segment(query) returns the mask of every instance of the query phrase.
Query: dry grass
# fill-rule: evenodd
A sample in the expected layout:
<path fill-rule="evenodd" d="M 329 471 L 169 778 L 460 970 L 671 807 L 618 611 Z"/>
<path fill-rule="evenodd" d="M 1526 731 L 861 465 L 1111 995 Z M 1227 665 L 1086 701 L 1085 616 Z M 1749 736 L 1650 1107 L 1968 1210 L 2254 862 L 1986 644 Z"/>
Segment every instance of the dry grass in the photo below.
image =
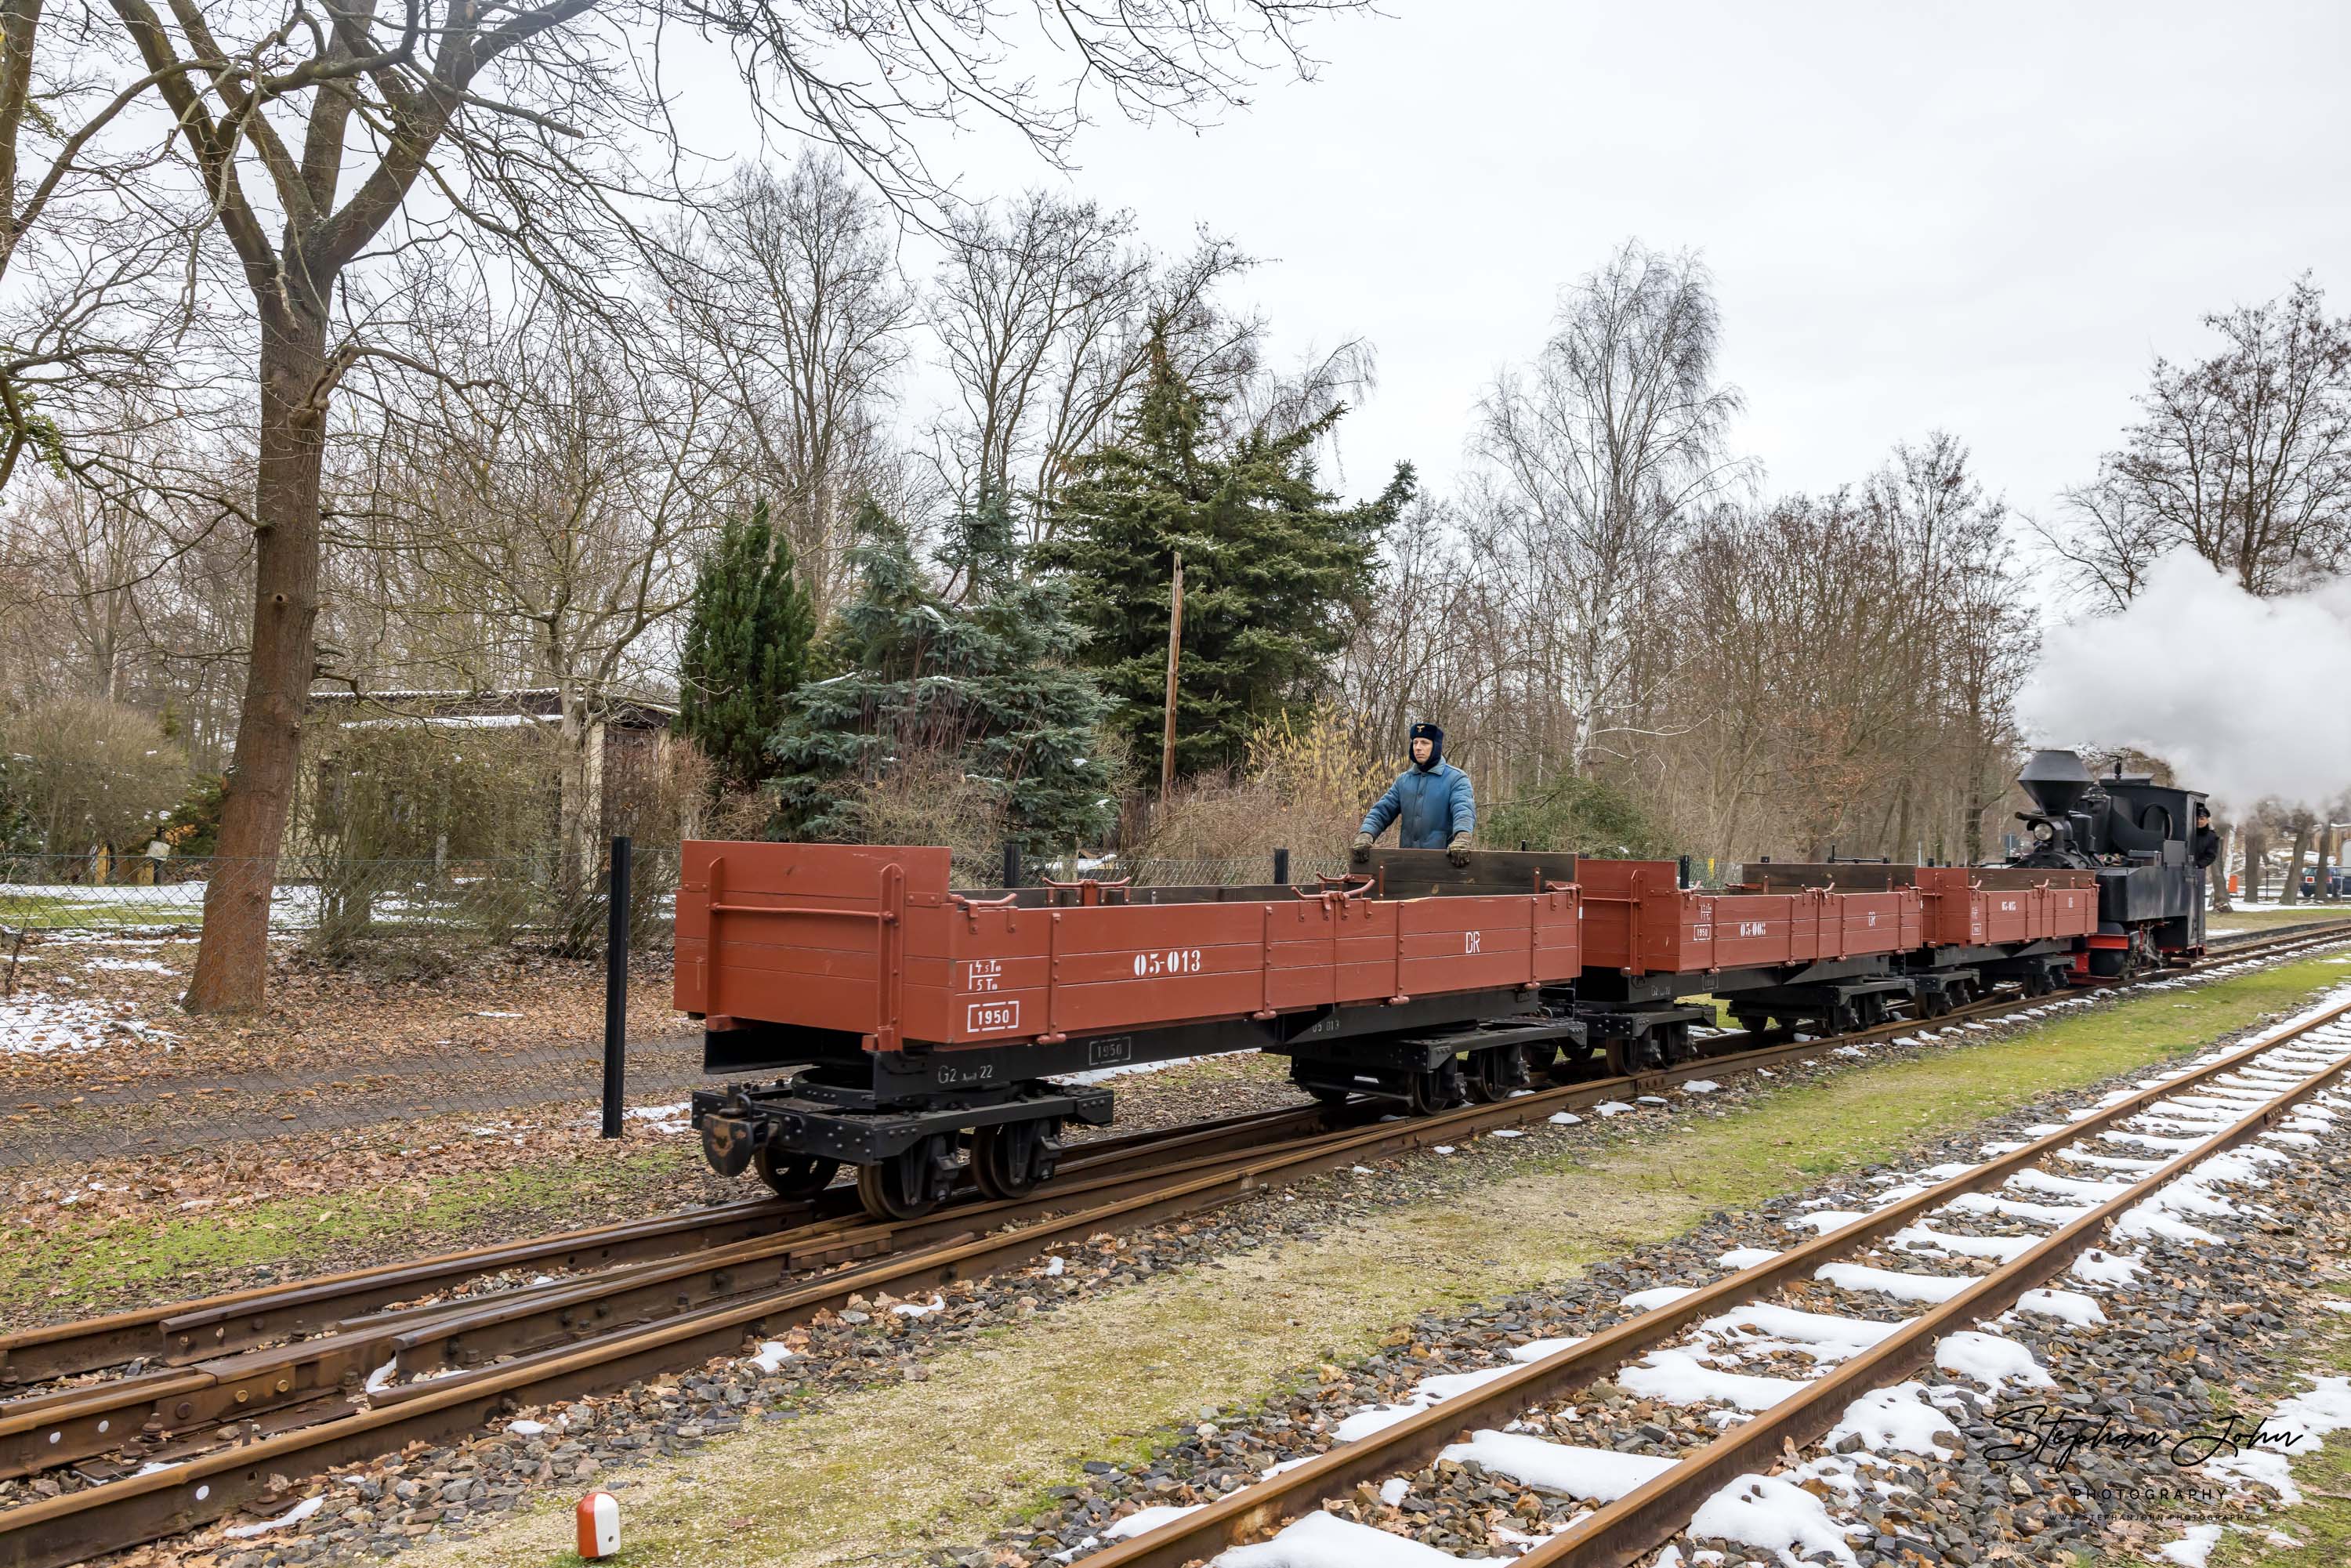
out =
<path fill-rule="evenodd" d="M 1184 860 L 1261 856 L 1280 846 L 1336 850 L 1353 837 L 1368 805 L 1387 788 L 1395 769 L 1355 747 L 1340 716 L 1326 708 L 1298 727 L 1283 721 L 1263 725 L 1251 737 L 1247 763 L 1233 774 L 1198 779 L 1180 788 L 1165 810 L 1157 812 L 1139 852 L 1148 857 Z"/>

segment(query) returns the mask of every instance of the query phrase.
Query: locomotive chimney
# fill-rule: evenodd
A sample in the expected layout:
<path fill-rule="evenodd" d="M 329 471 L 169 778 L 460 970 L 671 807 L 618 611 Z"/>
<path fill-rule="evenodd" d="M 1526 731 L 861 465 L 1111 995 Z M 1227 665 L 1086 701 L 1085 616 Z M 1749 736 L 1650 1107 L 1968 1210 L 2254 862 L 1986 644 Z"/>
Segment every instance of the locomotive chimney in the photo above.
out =
<path fill-rule="evenodd" d="M 2045 816 L 2062 821 L 2094 782 L 2076 753 L 2064 749 L 2043 749 L 2035 752 L 2018 777 L 2018 782 Z"/>

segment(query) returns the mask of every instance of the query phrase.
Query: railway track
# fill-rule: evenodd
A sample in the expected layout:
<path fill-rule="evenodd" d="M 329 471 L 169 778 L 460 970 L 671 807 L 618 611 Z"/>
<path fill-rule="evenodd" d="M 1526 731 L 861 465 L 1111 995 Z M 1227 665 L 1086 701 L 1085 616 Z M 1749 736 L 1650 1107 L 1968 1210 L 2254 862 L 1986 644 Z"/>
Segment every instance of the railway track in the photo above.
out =
<path fill-rule="evenodd" d="M 1101 1232 L 1135 1228 L 1344 1166 L 1716 1075 L 1787 1064 L 1856 1044 L 2050 1006 L 2005 998 L 1985 1000 L 1926 1023 L 1903 1018 L 1853 1034 L 1807 1040 L 1723 1033 L 1702 1042 L 1699 1059 L 1658 1071 L 1583 1081 L 1412 1120 L 1335 1127 L 1321 1108 L 1257 1113 L 1160 1133 L 1102 1138 L 1074 1147 L 1055 1181 L 1024 1199 L 991 1203 L 974 1194 L 915 1222 L 874 1224 L 842 1187 L 812 1203 L 768 1199 L 590 1229 L 29 1332 L 0 1339 L 0 1372 L 35 1390 L 0 1406 L 0 1479 L 47 1473 L 72 1489 L 0 1511 L 0 1566 L 25 1568 L 71 1562 L 185 1530 L 275 1493 L 290 1479 L 480 1427 L 503 1412 L 614 1386 L 739 1350 L 747 1335 L 770 1334 L 865 1292 L 903 1293 L 1015 1267 Z M 2211 956 L 2208 970 L 2269 961 L 2344 940 L 2347 924 L 2262 936 Z"/>
<path fill-rule="evenodd" d="M 1623 1304 L 1646 1309 L 1583 1339 L 1543 1342 L 1470 1387 L 1404 1413 L 1394 1423 L 1086 1557 L 1090 1568 L 1176 1568 L 1287 1531 L 1304 1532 L 1273 1556 L 1327 1562 L 1375 1544 L 1373 1527 L 1330 1516 L 1321 1505 L 1369 1487 L 1394 1507 L 1412 1497 L 1415 1475 L 1441 1458 L 1475 1462 L 1507 1483 L 1574 1495 L 1593 1506 L 1516 1559 L 1527 1568 L 1631 1564 L 1681 1532 L 1731 1536 L 1767 1554 L 1784 1546 L 1810 1552 L 1843 1529 L 1800 1480 L 1854 1477 L 1853 1461 L 1816 1460 L 1783 1479 L 1767 1472 L 1830 1432 L 1899 1427 L 1891 1407 L 1907 1404 L 1910 1431 L 1958 1428 L 1904 1380 L 1930 1359 L 1948 1364 L 1988 1354 L 1974 1325 L 2013 1308 L 2100 1242 L 2117 1220 L 2179 1226 L 2169 1211 L 2213 1213 L 2210 1189 L 2292 1160 L 2270 1144 L 2212 1164 L 2274 1129 L 2351 1068 L 2351 1001 L 2081 1113 L 2062 1127 L 1942 1179 L 1897 1186 L 1878 1207 L 1784 1250 L 1759 1248 L 1724 1254 L 1730 1275 L 1693 1290 L 1659 1290 Z M 1719 1437 L 1667 1458 L 1530 1437 L 1581 1389 L 1606 1377 L 1669 1404 L 1729 1406 L 1733 1417 Z M 1740 1350 L 1760 1337 L 1809 1354 L 1819 1371 L 1809 1381 L 1740 1374 Z M 1989 1213 L 2047 1227 L 2041 1236 L 1976 1238 L 1950 1228 Z M 1798 1520 L 1819 1516 L 1814 1538 L 1766 1540 L 1792 1508 Z M 1922 1264 L 1967 1267 L 1969 1255 L 2000 1260 L 1988 1272 L 1917 1272 Z M 1822 1312 L 1822 1282 L 1856 1315 Z M 1925 1302 L 1927 1310 L 1889 1322 L 1879 1313 Z M 2036 1310 L 2081 1310 L 2080 1303 L 2043 1301 Z"/>

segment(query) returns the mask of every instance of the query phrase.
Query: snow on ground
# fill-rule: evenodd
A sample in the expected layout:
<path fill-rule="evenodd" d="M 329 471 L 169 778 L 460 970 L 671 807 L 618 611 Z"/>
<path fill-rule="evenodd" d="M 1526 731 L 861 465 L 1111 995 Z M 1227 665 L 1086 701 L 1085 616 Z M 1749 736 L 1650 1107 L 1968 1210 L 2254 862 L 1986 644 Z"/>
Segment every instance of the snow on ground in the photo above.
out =
<path fill-rule="evenodd" d="M 1524 1484 L 1586 1501 L 1612 1502 L 1675 1466 L 1672 1458 L 1625 1453 L 1562 1444 L 1527 1435 L 1482 1428 L 1472 1433 L 1469 1442 L 1452 1445 L 1440 1451 L 1439 1459 L 1478 1462 L 1487 1469 L 1510 1476 Z"/>
<path fill-rule="evenodd" d="M 1689 1525 L 1692 1535 L 1738 1541 L 1792 1562 L 1799 1556 L 1824 1552 L 1849 1567 L 1858 1562 L 1846 1539 L 1854 1531 L 1832 1520 L 1821 1499 L 1788 1479 L 1750 1474 L 1741 1476 L 1713 1495 L 1698 1510 Z"/>
<path fill-rule="evenodd" d="M 1389 1532 L 1319 1511 L 1302 1516 L 1267 1542 L 1229 1549 L 1213 1560 L 1212 1568 L 1500 1568 L 1507 1559 L 1458 1556 Z"/>
<path fill-rule="evenodd" d="M 1858 1437 L 1865 1452 L 1877 1455 L 1891 1451 L 1949 1459 L 1959 1443 L 1959 1436 L 1949 1416 L 1926 1402 L 1924 1385 L 1912 1381 L 1872 1390 L 1852 1402 L 1824 1441 L 1832 1449 L 1848 1437 Z M 1936 1439 L 1949 1437 L 1953 1445 L 1947 1448 Z"/>
<path fill-rule="evenodd" d="M 2205 1568 L 2210 1553 L 2221 1538 L 2222 1529 L 2218 1523 L 2186 1526 L 2183 1539 L 2167 1544 L 2158 1549 L 2158 1555 L 2184 1568 Z"/>
<path fill-rule="evenodd" d="M 154 1027 L 138 1016 L 139 1009 L 121 1000 L 100 998 L 58 998 L 37 992 L 22 991 L 0 1000 L 0 1054 L 39 1057 L 93 1050 L 105 1043 L 110 1033 L 124 1033 L 149 1043 L 160 1043 L 167 1053 L 177 1036 Z"/>
<path fill-rule="evenodd" d="M 1765 1410 L 1802 1389 L 1804 1384 L 1795 1380 L 1725 1372 L 1704 1364 L 1691 1352 L 1661 1348 L 1617 1375 L 1616 1383 L 1634 1394 L 1677 1404 L 1696 1404 L 1713 1401 L 1752 1411 Z"/>
<path fill-rule="evenodd" d="M 1422 1380 L 1402 1404 L 1369 1406 L 1348 1415 L 1332 1430 L 1333 1440 L 1342 1443 L 1352 1442 L 1389 1427 L 1442 1400 L 1465 1393 L 1519 1369 L 1514 1364 L 1464 1373 L 1441 1375 Z"/>

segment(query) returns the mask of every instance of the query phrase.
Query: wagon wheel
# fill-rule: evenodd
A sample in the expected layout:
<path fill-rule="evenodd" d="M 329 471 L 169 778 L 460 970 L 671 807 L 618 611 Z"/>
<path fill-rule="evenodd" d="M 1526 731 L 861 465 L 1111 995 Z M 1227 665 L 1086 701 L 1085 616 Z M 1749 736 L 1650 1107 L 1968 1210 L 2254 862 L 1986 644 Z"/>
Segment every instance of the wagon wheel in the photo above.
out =
<path fill-rule="evenodd" d="M 1050 1129 L 1047 1118 L 1033 1119 L 980 1127 L 972 1131 L 970 1169 L 975 1183 L 986 1196 L 999 1199 L 1018 1197 L 1031 1192 L 1051 1171 L 1047 1146 Z"/>
<path fill-rule="evenodd" d="M 1697 1059 L 1698 1051 L 1691 1036 L 1691 1024 L 1685 1019 L 1667 1026 L 1664 1032 L 1667 1062 L 1674 1064 L 1684 1063 Z"/>
<path fill-rule="evenodd" d="M 840 1161 L 823 1156 L 783 1151 L 771 1143 L 757 1150 L 753 1162 L 759 1177 L 781 1197 L 805 1199 L 815 1197 L 831 1184 L 839 1169 Z"/>
<path fill-rule="evenodd" d="M 1732 1018 L 1740 1029 L 1751 1032 L 1764 1032 L 1770 1026 L 1770 1018 L 1767 1013 L 1742 1009 L 1733 1009 Z"/>
<path fill-rule="evenodd" d="M 1407 1109 L 1415 1115 L 1429 1115 L 1450 1108 L 1461 1098 L 1461 1076 L 1457 1061 L 1448 1060 L 1442 1067 L 1429 1071 L 1407 1073 Z"/>
<path fill-rule="evenodd" d="M 901 1154 L 859 1168 L 857 1184 L 860 1197 L 869 1214 L 879 1219 L 911 1220 L 929 1212 L 946 1195 L 946 1135 L 935 1134 L 920 1140 Z"/>
<path fill-rule="evenodd" d="M 1461 1075 L 1462 1088 L 1467 1099 L 1474 1103 L 1491 1103 L 1505 1098 L 1510 1089 L 1508 1055 L 1511 1048 L 1489 1048 L 1468 1053 Z"/>

